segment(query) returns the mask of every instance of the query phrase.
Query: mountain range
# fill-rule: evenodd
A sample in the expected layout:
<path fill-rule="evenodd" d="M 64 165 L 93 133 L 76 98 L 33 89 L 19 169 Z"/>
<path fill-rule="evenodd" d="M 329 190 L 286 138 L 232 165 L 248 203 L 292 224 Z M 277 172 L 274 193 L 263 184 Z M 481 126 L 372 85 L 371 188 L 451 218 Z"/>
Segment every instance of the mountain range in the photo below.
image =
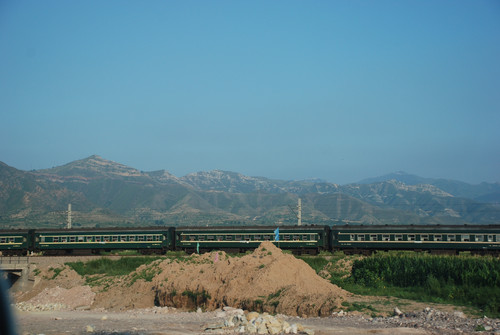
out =
<path fill-rule="evenodd" d="M 179 178 L 164 170 L 145 172 L 95 155 L 50 169 L 26 171 L 19 170 L 0 161 L 0 228 L 50 227 L 63 227 L 66 223 L 68 203 L 72 204 L 72 226 L 220 225 L 295 224 L 297 220 L 295 215 L 298 198 L 302 200 L 302 222 L 306 224 L 500 224 L 500 183 L 483 183 L 474 185 L 452 180 L 424 178 L 401 172 L 364 180 L 354 184 L 340 185 L 319 180 L 289 181 L 247 176 L 238 173 L 218 170 L 193 173 Z"/>

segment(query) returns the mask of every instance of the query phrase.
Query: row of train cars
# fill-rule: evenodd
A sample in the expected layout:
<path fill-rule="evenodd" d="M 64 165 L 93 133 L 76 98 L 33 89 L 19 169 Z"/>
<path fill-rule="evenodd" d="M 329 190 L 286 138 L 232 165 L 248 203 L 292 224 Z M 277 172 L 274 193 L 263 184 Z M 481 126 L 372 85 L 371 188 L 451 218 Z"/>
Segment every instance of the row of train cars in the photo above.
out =
<path fill-rule="evenodd" d="M 46 255 L 77 254 L 108 252 L 119 250 L 136 250 L 144 254 L 181 250 L 191 253 L 196 252 L 201 253 L 213 250 L 224 250 L 230 252 L 243 252 L 256 248 L 264 241 L 270 241 L 282 249 L 287 249 L 298 254 L 314 254 L 321 251 L 343 251 L 347 253 L 358 253 L 369 254 L 375 251 L 386 250 L 413 250 L 457 254 L 462 251 L 468 251 L 475 254 L 485 254 L 500 255 L 500 225 L 441 225 L 425 226 L 403 225 L 346 225 L 330 226 L 307 225 L 303 226 L 252 226 L 176 227 L 124 228 L 35 229 L 17 230 L 0 230 L 0 251 L 3 256 L 13 255 L 42 254 Z"/>

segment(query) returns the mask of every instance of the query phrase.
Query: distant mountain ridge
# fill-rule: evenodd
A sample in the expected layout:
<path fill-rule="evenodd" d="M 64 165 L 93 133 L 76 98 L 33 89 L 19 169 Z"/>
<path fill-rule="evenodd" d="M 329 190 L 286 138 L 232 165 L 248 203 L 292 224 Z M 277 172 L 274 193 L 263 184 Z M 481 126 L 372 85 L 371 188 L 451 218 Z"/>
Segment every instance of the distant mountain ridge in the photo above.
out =
<path fill-rule="evenodd" d="M 329 224 L 352 223 L 375 224 L 500 224 L 500 206 L 495 195 L 500 193 L 500 183 L 473 185 L 460 182 L 423 178 L 406 174 L 402 172 L 368 180 L 355 184 L 339 185 L 318 180 L 288 181 L 246 176 L 239 173 L 219 170 L 193 173 L 179 178 L 164 170 L 145 172 L 94 155 L 87 158 L 49 169 L 30 171 L 21 171 L 0 162 L 0 227 L 60 226 L 65 223 L 67 203 L 72 203 L 75 224 L 88 226 L 165 225 L 265 224 L 294 224 L 297 220 L 289 208 L 296 205 L 298 197 L 302 198 L 303 222 L 310 224 Z M 474 194 L 476 200 L 461 195 Z M 494 202 L 479 201 L 481 197 Z"/>
<path fill-rule="evenodd" d="M 365 179 L 359 182 L 359 184 L 369 184 L 394 180 L 410 185 L 425 184 L 434 186 L 454 196 L 459 197 L 473 199 L 483 202 L 500 203 L 500 182 L 492 183 L 488 183 L 484 182 L 476 185 L 469 184 L 464 182 L 454 180 L 442 179 L 424 178 L 401 171 L 400 171 L 378 177 Z"/>

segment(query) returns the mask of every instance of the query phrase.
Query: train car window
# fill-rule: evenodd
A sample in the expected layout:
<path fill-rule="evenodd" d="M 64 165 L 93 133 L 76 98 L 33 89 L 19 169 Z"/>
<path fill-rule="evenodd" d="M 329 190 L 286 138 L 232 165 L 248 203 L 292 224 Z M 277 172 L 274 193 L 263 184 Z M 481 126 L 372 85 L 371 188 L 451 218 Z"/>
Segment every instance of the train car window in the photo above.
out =
<path fill-rule="evenodd" d="M 395 237 L 395 241 L 403 241 L 403 235 L 401 234 L 396 234 Z"/>
<path fill-rule="evenodd" d="M 118 241 L 118 236 L 112 236 L 112 241 L 114 242 Z"/>
<path fill-rule="evenodd" d="M 198 240 L 200 241 L 204 241 L 205 240 L 205 236 L 198 236 Z"/>
<path fill-rule="evenodd" d="M 243 239 L 242 235 L 235 235 L 235 240 L 237 241 L 241 241 Z"/>
<path fill-rule="evenodd" d="M 52 241 L 53 239 L 53 242 L 59 242 L 59 237 L 53 237 Z"/>
<path fill-rule="evenodd" d="M 371 234 L 370 237 L 370 241 L 377 241 L 378 239 L 376 234 Z"/>
<path fill-rule="evenodd" d="M 96 236 L 95 239 L 96 242 L 101 242 L 101 236 Z"/>
<path fill-rule="evenodd" d="M 254 235 L 254 240 L 261 240 L 261 235 Z"/>
<path fill-rule="evenodd" d="M 250 241 L 250 236 L 248 235 L 244 235 L 244 240 L 246 241 Z"/>
<path fill-rule="evenodd" d="M 120 238 L 122 242 L 126 242 L 127 241 L 127 237 L 124 235 L 123 234 Z"/>
<path fill-rule="evenodd" d="M 110 241 L 110 237 L 108 236 L 103 236 L 103 240 L 106 242 L 109 242 Z"/>
<path fill-rule="evenodd" d="M 6 243 L 6 238 L 0 238 L 0 243 Z"/>
<path fill-rule="evenodd" d="M 67 238 L 68 237 L 65 236 L 61 237 L 61 242 L 65 243 L 66 241 L 67 243 Z"/>
<path fill-rule="evenodd" d="M 78 242 L 84 242 L 84 236 L 78 236 Z"/>
<path fill-rule="evenodd" d="M 9 243 L 14 243 L 15 241 L 13 237 L 10 237 L 9 239 Z"/>
<path fill-rule="evenodd" d="M 229 241 L 233 240 L 233 236 L 231 235 L 226 235 L 226 236 L 225 240 Z"/>
<path fill-rule="evenodd" d="M 271 236 L 269 235 L 265 235 L 263 236 L 265 241 L 267 241 L 271 240 Z"/>
<path fill-rule="evenodd" d="M 442 241 L 442 235 L 434 235 L 434 241 Z"/>
<path fill-rule="evenodd" d="M 462 234 L 464 235 L 461 235 L 462 241 L 465 242 L 469 242 L 470 240 L 470 235 L 466 234 Z"/>
<path fill-rule="evenodd" d="M 87 242 L 92 242 L 92 238 L 93 240 L 92 236 L 87 236 L 86 239 Z"/>
<path fill-rule="evenodd" d="M 137 240 L 140 241 L 144 241 L 144 235 L 139 235 L 138 237 L 137 235 Z"/>
<path fill-rule="evenodd" d="M 146 239 L 148 240 L 146 241 L 153 241 L 153 236 L 151 235 L 147 235 Z"/>
<path fill-rule="evenodd" d="M 217 238 L 218 241 L 223 241 L 224 239 L 225 238 L 221 235 L 218 235 Z"/>
<path fill-rule="evenodd" d="M 195 240 L 195 236 L 194 235 L 190 235 L 189 238 L 190 241 L 194 241 Z M 182 237 L 183 240 L 186 240 L 187 238 L 186 234 L 185 236 L 184 234 Z"/>
<path fill-rule="evenodd" d="M 357 235 L 357 240 L 361 241 L 365 241 L 365 235 L 363 234 L 359 235 Z"/>
<path fill-rule="evenodd" d="M 309 236 L 307 235 L 303 235 L 303 238 L 301 238 L 305 241 L 309 240 Z"/>
<path fill-rule="evenodd" d="M 493 242 L 493 235 L 488 235 L 487 238 L 488 243 L 489 242 Z"/>
<path fill-rule="evenodd" d="M 421 241 L 429 241 L 429 235 L 425 234 L 421 235 Z"/>
<path fill-rule="evenodd" d="M 290 235 L 283 235 L 283 240 L 287 240 L 286 241 L 290 240 Z"/>
<path fill-rule="evenodd" d="M 136 236 L 129 236 L 129 241 L 135 241 L 136 240 Z"/>
<path fill-rule="evenodd" d="M 382 235 L 382 240 L 385 241 L 390 241 L 390 235 Z"/>
<path fill-rule="evenodd" d="M 207 237 L 207 241 L 208 239 L 210 241 L 215 239 L 216 238 L 212 235 L 208 235 Z"/>
<path fill-rule="evenodd" d="M 475 241 L 478 242 L 483 242 L 484 240 L 484 236 L 482 235 L 475 235 Z"/>
<path fill-rule="evenodd" d="M 75 242 L 76 241 L 76 237 L 74 236 L 70 236 L 69 238 L 69 242 Z"/>
<path fill-rule="evenodd" d="M 407 240 L 410 241 L 415 241 L 416 239 L 416 238 L 414 234 L 411 234 L 407 236 Z"/>
<path fill-rule="evenodd" d="M 355 241 L 356 239 L 354 234 L 351 234 L 350 237 L 350 241 Z"/>
<path fill-rule="evenodd" d="M 497 234 L 496 237 L 496 242 L 500 242 L 500 235 Z"/>
<path fill-rule="evenodd" d="M 454 235 L 448 235 L 447 238 L 448 241 L 456 241 L 456 236 Z"/>
<path fill-rule="evenodd" d="M 300 236 L 298 235 L 293 235 L 293 237 L 292 237 L 294 241 L 300 241 Z"/>

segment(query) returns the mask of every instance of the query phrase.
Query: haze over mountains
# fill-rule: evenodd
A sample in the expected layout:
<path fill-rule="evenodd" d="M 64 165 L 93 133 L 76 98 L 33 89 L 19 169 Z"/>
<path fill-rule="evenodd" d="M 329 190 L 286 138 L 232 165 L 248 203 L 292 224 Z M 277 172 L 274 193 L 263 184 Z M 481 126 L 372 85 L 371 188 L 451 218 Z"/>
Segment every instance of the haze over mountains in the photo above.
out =
<path fill-rule="evenodd" d="M 72 204 L 73 226 L 187 225 L 217 225 L 296 224 L 296 219 L 291 209 L 296 206 L 298 197 L 302 198 L 302 217 L 305 224 L 500 224 L 500 183 L 484 183 L 473 185 L 458 181 L 424 178 L 400 172 L 361 181 L 355 184 L 339 185 L 318 180 L 296 181 L 273 180 L 262 177 L 250 177 L 238 173 L 218 170 L 194 173 L 179 178 L 164 170 L 145 172 L 94 155 L 87 158 L 49 169 L 30 171 L 21 171 L 0 162 L 0 227 L 38 227 L 42 226 L 61 227 L 65 225 L 68 202 Z"/>

